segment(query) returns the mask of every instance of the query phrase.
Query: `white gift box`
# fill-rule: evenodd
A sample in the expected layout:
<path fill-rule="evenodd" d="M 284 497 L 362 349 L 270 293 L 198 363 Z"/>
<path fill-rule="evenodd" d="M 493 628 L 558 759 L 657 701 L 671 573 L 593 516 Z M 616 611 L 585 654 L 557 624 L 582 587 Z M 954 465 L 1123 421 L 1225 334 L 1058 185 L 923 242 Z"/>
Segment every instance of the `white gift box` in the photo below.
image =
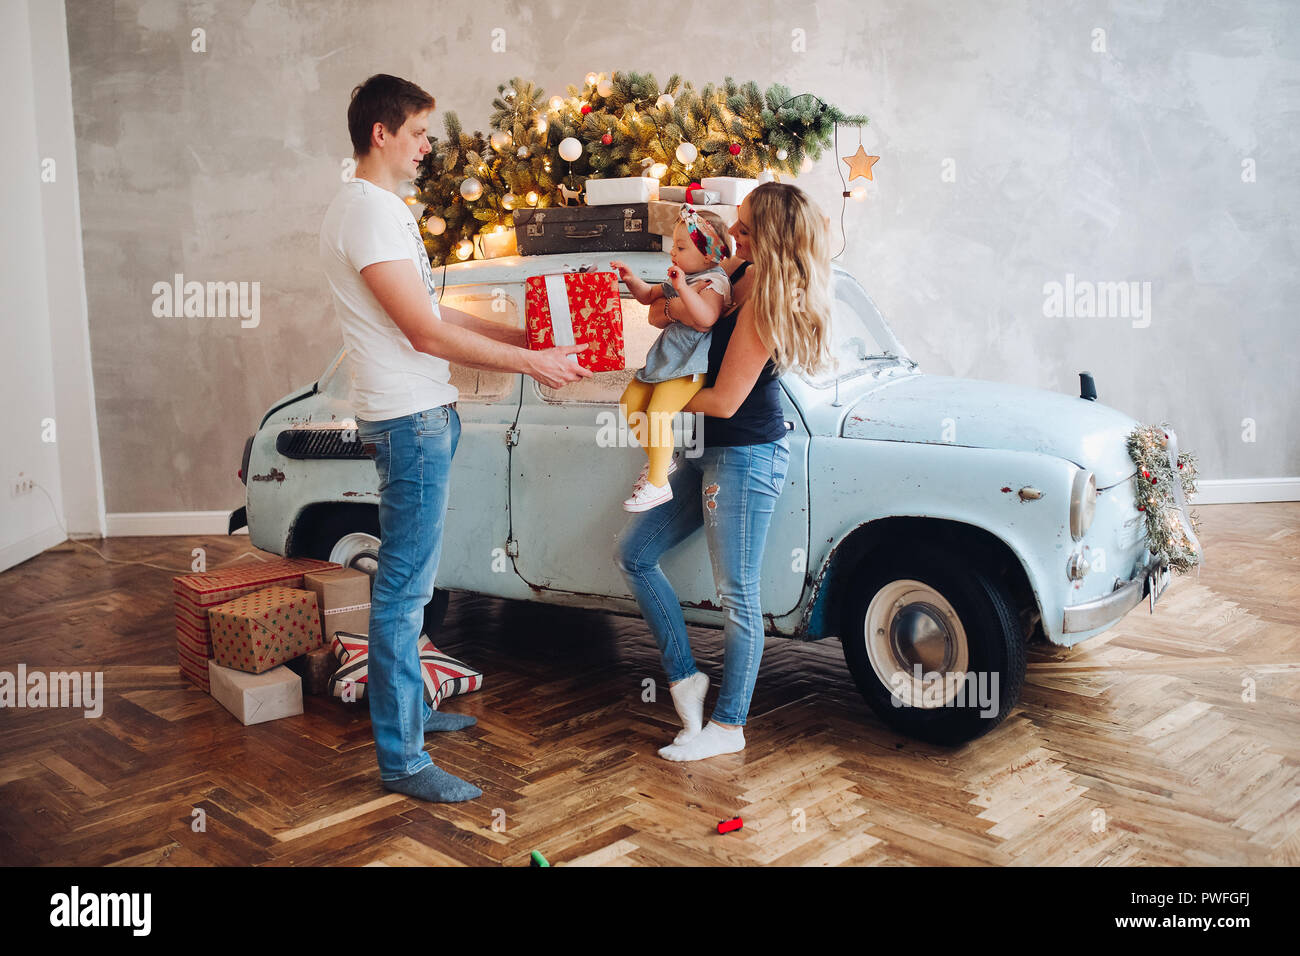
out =
<path fill-rule="evenodd" d="M 707 177 L 700 180 L 701 187 L 707 190 L 716 191 L 719 195 L 719 202 L 732 205 L 740 205 L 747 194 L 760 184 L 758 179 L 734 177 Z"/>
<path fill-rule="evenodd" d="M 659 201 L 686 202 L 687 186 L 661 186 L 659 190 Z M 694 190 L 692 204 L 698 205 L 721 204 L 720 195 L 717 191 L 704 189 L 702 185 Z"/>
<path fill-rule="evenodd" d="M 585 181 L 585 196 L 587 206 L 653 202 L 659 198 L 659 180 L 652 177 L 617 177 L 608 179 L 590 178 Z"/>
<path fill-rule="evenodd" d="M 248 673 L 223 666 L 209 660 L 210 694 L 245 725 L 250 725 L 303 713 L 302 684 L 301 677 L 282 664 L 259 674 Z"/>

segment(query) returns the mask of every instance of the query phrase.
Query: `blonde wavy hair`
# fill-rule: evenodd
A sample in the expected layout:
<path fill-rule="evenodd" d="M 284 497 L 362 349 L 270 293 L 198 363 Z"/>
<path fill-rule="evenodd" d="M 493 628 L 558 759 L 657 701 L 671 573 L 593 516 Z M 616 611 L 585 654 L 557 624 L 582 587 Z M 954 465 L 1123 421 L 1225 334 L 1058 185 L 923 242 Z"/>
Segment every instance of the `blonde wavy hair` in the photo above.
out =
<path fill-rule="evenodd" d="M 756 331 L 781 375 L 792 368 L 809 375 L 821 374 L 834 366 L 829 344 L 833 297 L 829 227 L 827 219 L 805 191 L 790 183 L 764 182 L 748 193 L 750 258 L 756 270 L 750 294 Z"/>

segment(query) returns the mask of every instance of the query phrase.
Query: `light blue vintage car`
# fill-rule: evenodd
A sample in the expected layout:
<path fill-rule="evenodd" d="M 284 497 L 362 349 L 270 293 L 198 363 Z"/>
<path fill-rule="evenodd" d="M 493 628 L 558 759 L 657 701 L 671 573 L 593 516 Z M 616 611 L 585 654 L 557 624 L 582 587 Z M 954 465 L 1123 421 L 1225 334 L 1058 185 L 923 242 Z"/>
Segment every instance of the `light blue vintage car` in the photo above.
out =
<path fill-rule="evenodd" d="M 818 379 L 788 373 L 781 382 L 792 457 L 764 555 L 761 590 L 768 633 L 805 640 L 839 636 L 857 688 L 886 724 L 908 735 L 942 744 L 970 740 L 997 725 L 1016 704 L 1024 678 L 1027 641 L 1037 638 L 1067 647 L 1106 630 L 1145 598 L 1153 608 L 1170 575 L 1148 548 L 1125 439 L 1137 421 L 1096 401 L 1017 385 L 921 374 L 858 281 L 836 268 L 833 342 L 839 369 Z M 632 371 L 601 373 L 556 391 L 523 376 L 452 367 L 462 425 L 435 597 L 425 623 L 436 630 L 450 590 L 639 615 L 613 556 L 613 539 L 628 518 L 620 503 L 645 460 L 620 426 L 615 404 Z M 322 557 L 373 571 L 377 542 L 377 471 L 352 430 L 347 357 L 344 350 L 318 380 L 274 403 L 246 444 L 242 468 L 248 504 L 231 515 L 231 532 L 247 524 L 253 545 L 278 554 Z M 447 267 L 442 304 L 521 327 L 526 277 L 591 267 L 608 271 L 609 257 L 596 254 L 481 259 Z M 702 532 L 669 553 L 663 566 L 691 623 L 721 627 L 723 618 Z M 658 331 L 647 322 L 647 308 L 623 294 L 627 365 L 634 370 Z M 615 254 L 648 281 L 660 281 L 670 264 L 666 253 Z M 693 451 L 693 416 L 680 416 L 686 455 Z"/>

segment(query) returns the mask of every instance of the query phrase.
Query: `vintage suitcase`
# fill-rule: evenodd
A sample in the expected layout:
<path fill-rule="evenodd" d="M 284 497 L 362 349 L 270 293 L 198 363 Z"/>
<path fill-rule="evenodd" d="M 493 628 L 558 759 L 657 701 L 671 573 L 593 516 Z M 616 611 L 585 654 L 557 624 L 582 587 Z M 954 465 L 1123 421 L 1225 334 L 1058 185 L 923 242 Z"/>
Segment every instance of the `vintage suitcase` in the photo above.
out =
<path fill-rule="evenodd" d="M 662 251 L 661 238 L 648 230 L 648 202 L 627 205 L 563 206 L 514 210 L 513 215 L 519 252 L 522 256 L 560 253 Z"/>

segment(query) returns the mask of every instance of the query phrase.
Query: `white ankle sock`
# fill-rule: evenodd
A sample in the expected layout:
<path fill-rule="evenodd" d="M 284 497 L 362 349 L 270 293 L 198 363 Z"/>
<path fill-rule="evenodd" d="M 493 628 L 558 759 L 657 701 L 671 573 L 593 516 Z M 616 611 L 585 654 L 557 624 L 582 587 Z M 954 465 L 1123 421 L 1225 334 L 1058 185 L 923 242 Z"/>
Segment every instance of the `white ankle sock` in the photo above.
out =
<path fill-rule="evenodd" d="M 674 740 L 674 744 L 683 743 L 700 732 L 703 720 L 703 708 L 709 682 L 706 674 L 698 672 L 670 687 L 670 691 L 675 708 L 683 723 L 683 730 L 678 733 Z"/>
<path fill-rule="evenodd" d="M 676 761 L 692 761 L 743 750 L 745 745 L 743 728 L 726 729 L 710 721 L 700 732 L 683 743 L 670 745 L 660 749 L 659 754 L 666 759 Z"/>

